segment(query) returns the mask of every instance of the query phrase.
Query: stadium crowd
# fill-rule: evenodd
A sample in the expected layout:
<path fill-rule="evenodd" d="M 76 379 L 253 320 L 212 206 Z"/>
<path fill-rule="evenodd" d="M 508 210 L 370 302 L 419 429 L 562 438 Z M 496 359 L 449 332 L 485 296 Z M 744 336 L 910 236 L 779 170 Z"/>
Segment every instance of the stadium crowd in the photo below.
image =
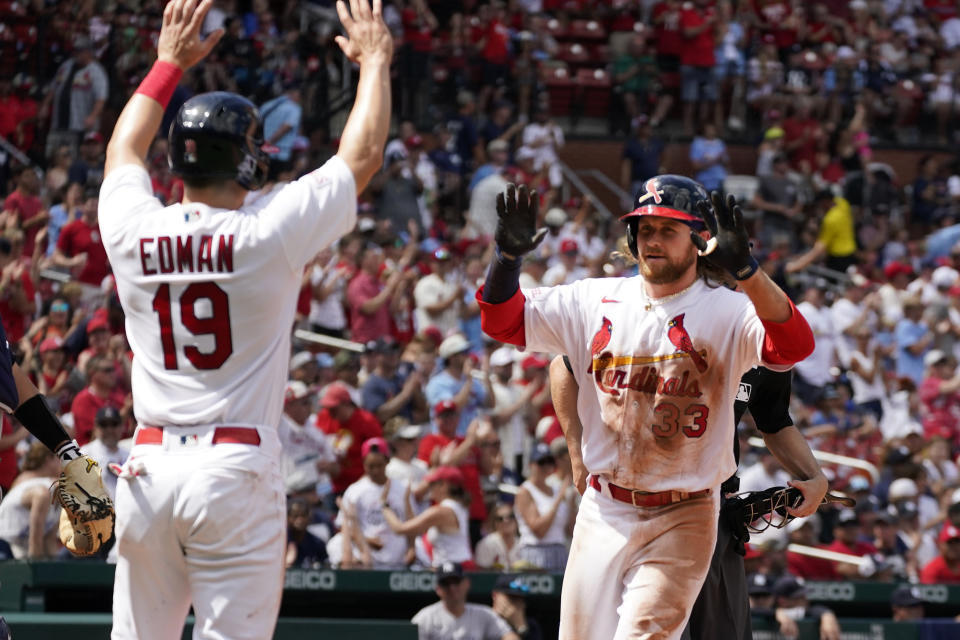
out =
<path fill-rule="evenodd" d="M 648 178 L 680 164 L 667 153 L 666 129 L 695 133 L 688 157 L 699 182 L 743 196 L 762 266 L 789 292 L 816 333 L 816 352 L 795 368 L 792 416 L 814 448 L 867 462 L 877 470 L 825 463 L 833 488 L 858 498 L 855 510 L 831 510 L 756 536 L 747 553 L 753 596 L 769 595 L 776 577 L 960 583 L 960 224 L 960 164 L 926 155 L 908 185 L 872 157 L 871 144 L 950 140 L 958 94 L 960 15 L 956 2 L 926 0 L 790 2 L 607 2 L 540 0 L 449 3 L 395 0 L 387 13 L 400 45 L 394 67 L 396 137 L 388 144 L 381 173 L 361 197 L 358 227 L 305 270 L 280 433 L 284 444 L 289 526 L 288 567 L 441 568 L 459 585 L 456 568 L 562 571 L 578 503 L 566 443 L 553 410 L 548 377 L 551 354 L 525 353 L 484 337 L 475 298 L 493 249 L 494 197 L 510 181 L 538 188 L 547 238 L 523 266 L 524 289 L 636 273 L 621 243 L 622 227 L 564 181 L 558 156 L 571 123 L 556 70 L 600 69 L 610 103 L 609 129 L 624 132 L 621 185 L 628 194 Z M 86 451 L 101 462 L 108 488 L 118 482 L 109 465 L 123 462 L 133 427 L 129 354 L 121 309 L 97 227 L 98 192 L 112 119 L 151 63 L 162 3 L 56 2 L 0 2 L 0 195 L 0 314 L 9 341 L 33 379 Z M 186 76 L 166 115 L 194 93 L 217 89 L 241 92 L 261 105 L 274 189 L 320 165 L 333 151 L 327 107 L 346 71 L 330 44 L 333 32 L 320 3 L 223 0 L 210 15 L 208 28 L 228 31 L 211 60 Z M 56 556 L 55 515 L 40 497 L 58 468 L 50 454 L 6 414 L 0 436 L 0 543 L 11 558 Z M 788 480 L 772 455 L 749 444 L 757 431 L 747 417 L 740 426 L 742 491 L 761 490 Z M 162 135 L 149 155 L 154 191 L 163 202 L 179 201 L 183 186 L 169 172 Z M 728 175 L 731 136 L 756 144 L 757 168 L 750 177 Z M 823 560 L 786 551 L 790 541 L 866 558 L 857 564 Z"/>

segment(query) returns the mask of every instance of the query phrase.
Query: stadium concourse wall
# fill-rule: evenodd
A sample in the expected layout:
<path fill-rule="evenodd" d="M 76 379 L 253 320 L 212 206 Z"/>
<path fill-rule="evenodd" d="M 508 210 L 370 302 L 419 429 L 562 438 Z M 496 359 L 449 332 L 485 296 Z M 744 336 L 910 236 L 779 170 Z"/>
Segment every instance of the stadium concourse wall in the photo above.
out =
<path fill-rule="evenodd" d="M 360 640 L 377 637 L 404 638 L 410 616 L 422 607 L 436 601 L 434 574 L 427 572 L 389 571 L 353 571 L 288 569 L 277 639 L 294 638 L 308 629 L 329 634 L 310 637 L 354 638 Z M 94 638 L 104 638 L 103 629 L 109 628 L 114 566 L 97 562 L 10 562 L 0 563 L 0 609 L 16 632 L 17 623 L 38 631 L 13 637 L 44 640 L 47 627 L 61 627 L 62 621 L 81 620 Z M 840 618 L 845 640 L 924 640 L 928 638 L 960 638 L 960 623 L 948 621 L 960 614 L 960 585 L 918 585 L 919 592 L 927 602 L 927 617 L 940 619 L 916 624 L 890 623 L 889 599 L 897 583 L 845 582 L 810 582 L 807 586 L 810 601 L 830 607 Z M 528 611 L 547 629 L 556 629 L 562 574 L 523 574 L 521 578 L 530 588 Z M 470 601 L 489 604 L 496 573 L 471 573 Z M 763 619 L 755 619 L 755 640 L 778 637 Z M 819 637 L 817 632 L 802 627 L 801 639 Z M 89 636 L 77 634 L 76 640 Z M 333 632 L 333 628 L 350 630 Z"/>

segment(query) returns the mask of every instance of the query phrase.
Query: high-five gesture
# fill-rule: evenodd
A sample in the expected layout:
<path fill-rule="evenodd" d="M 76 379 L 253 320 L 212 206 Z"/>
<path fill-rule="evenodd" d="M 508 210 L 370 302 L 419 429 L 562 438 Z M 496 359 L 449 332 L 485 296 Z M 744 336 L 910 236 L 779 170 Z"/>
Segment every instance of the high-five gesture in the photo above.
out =
<path fill-rule="evenodd" d="M 161 30 L 158 40 L 158 60 L 175 65 L 184 70 L 188 69 L 207 56 L 224 34 L 222 27 L 211 33 L 203 40 L 200 36 L 200 30 L 215 0 L 171 0 L 164 10 Z"/>
<path fill-rule="evenodd" d="M 725 203 L 718 191 L 711 192 L 712 207 L 702 201 L 697 204 L 701 214 L 714 236 L 705 241 L 697 232 L 691 232 L 691 238 L 701 255 L 733 275 L 737 281 L 748 279 L 758 268 L 758 263 L 751 253 L 749 237 L 746 230 L 741 209 L 733 195 L 728 195 Z"/>
<path fill-rule="evenodd" d="M 512 183 L 507 186 L 506 192 L 497 195 L 496 204 L 498 220 L 495 236 L 496 243 L 503 255 L 510 258 L 518 257 L 533 250 L 541 243 L 547 232 L 546 228 L 536 230 L 539 201 L 536 190 L 530 191 L 524 184 L 518 188 Z"/>
<path fill-rule="evenodd" d="M 349 11 L 345 0 L 338 0 L 336 7 L 339 18 L 348 36 L 336 36 L 335 40 L 350 61 L 359 64 L 363 62 L 365 57 L 383 56 L 388 62 L 393 53 L 393 39 L 382 17 L 382 0 L 373 0 L 372 9 L 368 0 L 350 0 Z"/>

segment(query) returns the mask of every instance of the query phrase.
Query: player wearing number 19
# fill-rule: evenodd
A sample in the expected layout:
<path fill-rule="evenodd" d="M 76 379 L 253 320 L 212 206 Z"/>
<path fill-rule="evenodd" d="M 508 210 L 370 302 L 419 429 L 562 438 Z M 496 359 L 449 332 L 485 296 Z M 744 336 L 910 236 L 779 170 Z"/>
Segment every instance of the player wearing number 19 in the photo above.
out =
<path fill-rule="evenodd" d="M 134 358 L 132 368 L 134 411 L 137 421 L 132 450 L 117 485 L 117 544 L 119 555 L 115 578 L 113 640 L 178 640 L 191 603 L 196 617 L 193 638 L 263 639 L 272 637 L 282 594 L 285 536 L 284 489 L 279 467 L 280 446 L 276 428 L 281 414 L 295 304 L 305 263 L 355 226 L 357 196 L 380 166 L 389 125 L 391 36 L 383 21 L 380 0 L 352 0 L 336 4 L 346 35 L 336 38 L 345 55 L 360 67 L 356 100 L 342 134 L 337 156 L 302 178 L 255 200 L 246 197 L 264 183 L 267 165 L 258 110 L 241 96 L 224 93 L 202 94 L 185 102 L 167 134 L 170 166 L 185 182 L 183 202 L 164 207 L 154 198 L 144 160 L 171 95 L 183 72 L 206 57 L 223 34 L 220 29 L 202 39 L 198 33 L 214 0 L 171 0 L 165 7 L 156 63 L 121 113 L 108 146 L 99 217 L 104 244 L 113 267 Z"/>
<path fill-rule="evenodd" d="M 709 568 L 717 534 L 720 485 L 736 468 L 730 444 L 734 437 L 733 404 L 741 374 L 759 363 L 788 364 L 806 357 L 813 349 L 812 331 L 784 293 L 756 266 L 737 203 L 708 195 L 701 185 L 683 176 L 658 176 L 647 181 L 636 198 L 634 210 L 625 215 L 628 243 L 640 266 L 638 277 L 582 280 L 573 284 L 520 292 L 518 282 L 521 255 L 535 248 L 544 233 L 536 230 L 537 196 L 511 187 L 498 198 L 497 254 L 479 296 L 483 328 L 491 337 L 536 351 L 568 354 L 577 383 L 583 465 L 589 475 L 577 519 L 563 583 L 559 635 L 562 640 L 678 639 Z M 738 282 L 746 296 L 717 285 L 726 272 Z"/>

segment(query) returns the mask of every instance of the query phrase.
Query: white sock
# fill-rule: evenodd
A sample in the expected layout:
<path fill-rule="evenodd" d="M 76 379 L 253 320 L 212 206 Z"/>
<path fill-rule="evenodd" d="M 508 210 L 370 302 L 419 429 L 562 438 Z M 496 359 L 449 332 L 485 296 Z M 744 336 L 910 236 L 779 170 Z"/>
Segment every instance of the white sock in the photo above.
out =
<path fill-rule="evenodd" d="M 60 459 L 63 466 L 69 463 L 69 462 L 82 456 L 78 443 L 74 440 L 69 441 L 64 443 L 54 452 Z"/>

